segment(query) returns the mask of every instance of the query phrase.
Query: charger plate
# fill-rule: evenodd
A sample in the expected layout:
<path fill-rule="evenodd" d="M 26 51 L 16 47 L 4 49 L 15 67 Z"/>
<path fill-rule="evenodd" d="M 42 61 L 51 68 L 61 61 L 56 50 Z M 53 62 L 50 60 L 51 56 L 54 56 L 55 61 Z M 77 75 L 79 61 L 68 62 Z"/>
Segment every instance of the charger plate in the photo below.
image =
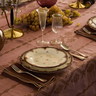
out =
<path fill-rule="evenodd" d="M 21 58 L 20 58 L 22 66 L 28 70 L 36 72 L 44 73 L 48 73 L 55 72 L 59 70 L 63 69 L 67 67 L 71 64 L 72 60 L 72 58 L 70 54 L 68 53 L 70 52 L 67 52 L 63 50 L 63 51 L 59 49 L 50 47 L 40 47 L 42 48 L 38 48 L 32 49 L 23 53 L 21 56 Z"/>

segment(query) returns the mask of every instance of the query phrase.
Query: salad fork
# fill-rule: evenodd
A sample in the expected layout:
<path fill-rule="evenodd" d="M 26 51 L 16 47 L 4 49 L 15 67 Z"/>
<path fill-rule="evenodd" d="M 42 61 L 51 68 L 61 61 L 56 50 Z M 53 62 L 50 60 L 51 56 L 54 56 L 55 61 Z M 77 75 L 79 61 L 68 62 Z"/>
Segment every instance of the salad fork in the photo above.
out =
<path fill-rule="evenodd" d="M 32 76 L 38 80 L 42 82 L 46 82 L 48 80 L 44 79 L 43 79 L 29 72 L 25 71 L 22 70 L 15 65 L 10 66 L 12 67 L 12 69 L 18 73 L 24 73 L 29 75 Z"/>

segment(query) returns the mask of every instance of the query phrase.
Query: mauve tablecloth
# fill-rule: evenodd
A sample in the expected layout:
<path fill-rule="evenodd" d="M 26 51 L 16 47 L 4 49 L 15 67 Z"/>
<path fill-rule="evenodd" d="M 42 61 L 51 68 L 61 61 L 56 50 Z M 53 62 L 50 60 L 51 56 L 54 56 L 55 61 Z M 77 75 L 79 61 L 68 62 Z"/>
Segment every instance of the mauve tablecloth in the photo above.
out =
<path fill-rule="evenodd" d="M 81 16 L 73 20 L 73 24 L 69 26 L 65 26 L 59 34 L 60 35 L 53 34 L 51 30 L 51 27 L 47 27 L 45 32 L 44 33 L 44 39 L 49 41 L 52 40 L 57 39 L 61 36 L 62 36 L 65 42 L 71 49 L 80 51 L 81 52 L 88 56 L 88 57 L 86 60 L 82 61 L 75 58 L 73 58 L 71 66 L 64 70 L 65 71 L 59 74 L 58 75 L 56 82 L 54 82 L 47 87 L 43 89 L 38 92 L 33 86 L 30 87 L 25 84 L 20 83 L 13 80 L 9 78 L 2 76 L 1 74 L 4 68 L 5 68 L 13 64 L 13 63 L 18 61 L 21 54 L 28 50 L 33 49 L 31 48 L 42 47 L 38 45 L 37 46 L 36 41 L 41 39 L 41 30 L 34 32 L 25 28 L 23 30 L 25 35 L 20 38 L 15 39 L 11 40 L 7 39 L 5 40 L 5 44 L 1 52 L 0 53 L 0 96 L 37 96 L 57 96 L 55 95 L 62 96 L 71 96 L 69 95 L 74 96 L 96 96 L 95 91 L 96 90 L 95 83 L 96 78 L 95 77 L 95 68 L 96 70 L 95 64 L 96 60 L 94 56 L 96 55 L 96 42 L 92 40 L 76 34 L 75 35 L 74 31 L 79 29 L 83 27 L 85 25 L 89 18 L 93 17 L 91 16 L 96 16 L 96 3 L 87 9 L 71 9 L 74 10 L 78 10 L 81 14 Z M 19 15 L 25 14 L 39 7 L 37 3 L 35 2 L 22 6 L 19 10 Z M 7 28 L 8 28 L 4 15 L 2 16 L 0 16 L 0 28 L 3 30 Z M 59 2 L 61 0 L 58 0 L 57 4 L 56 5 L 62 9 L 69 8 L 67 4 Z M 87 63 L 87 61 L 91 60 L 91 57 L 94 57 L 94 59 L 91 63 Z M 76 0 L 69 0 L 71 2 Z M 21 28 L 20 25 L 19 28 Z"/>

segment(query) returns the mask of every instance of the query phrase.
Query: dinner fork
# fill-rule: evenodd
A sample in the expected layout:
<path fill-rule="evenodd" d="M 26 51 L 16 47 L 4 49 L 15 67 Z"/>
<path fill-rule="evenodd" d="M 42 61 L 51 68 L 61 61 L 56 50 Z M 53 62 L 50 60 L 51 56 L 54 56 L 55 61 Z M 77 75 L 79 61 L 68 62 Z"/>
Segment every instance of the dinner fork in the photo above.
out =
<path fill-rule="evenodd" d="M 44 79 L 43 79 L 29 72 L 25 71 L 24 71 L 16 66 L 17 65 L 12 65 L 12 67 L 11 65 L 12 69 L 18 73 L 24 73 L 29 75 L 32 76 L 38 80 L 42 82 L 46 82 L 48 80 Z"/>

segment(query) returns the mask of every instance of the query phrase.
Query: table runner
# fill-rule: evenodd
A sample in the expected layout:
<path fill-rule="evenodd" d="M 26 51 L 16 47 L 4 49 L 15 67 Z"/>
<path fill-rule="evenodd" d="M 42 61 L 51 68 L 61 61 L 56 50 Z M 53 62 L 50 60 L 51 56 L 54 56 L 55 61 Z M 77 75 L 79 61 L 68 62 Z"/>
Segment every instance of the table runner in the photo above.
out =
<path fill-rule="evenodd" d="M 96 56 L 93 58 L 85 64 L 83 65 L 79 68 L 74 71 L 68 76 L 65 78 L 64 78 L 65 76 L 56 81 L 55 83 L 50 85 L 50 86 L 45 88 L 39 92 L 36 96 L 96 96 Z"/>

